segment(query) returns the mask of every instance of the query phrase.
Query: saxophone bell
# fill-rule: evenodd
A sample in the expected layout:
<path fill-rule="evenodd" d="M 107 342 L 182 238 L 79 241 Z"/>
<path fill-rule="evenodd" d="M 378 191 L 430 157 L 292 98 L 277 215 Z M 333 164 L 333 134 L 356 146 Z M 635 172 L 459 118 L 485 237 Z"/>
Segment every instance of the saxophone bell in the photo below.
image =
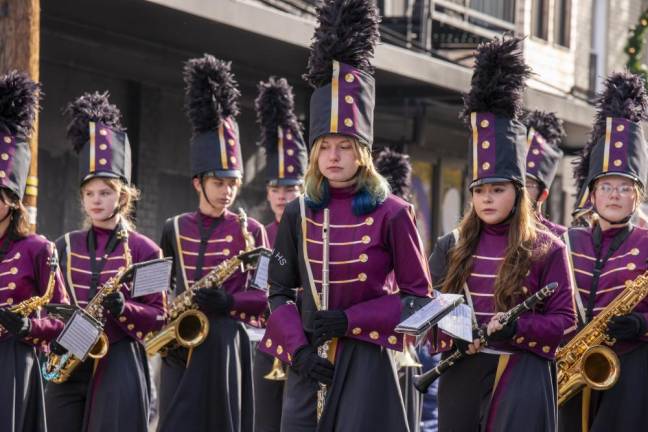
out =
<path fill-rule="evenodd" d="M 190 309 L 181 313 L 177 318 L 172 321 L 161 331 L 149 339 L 145 341 L 145 348 L 148 355 L 152 356 L 159 352 L 163 352 L 165 348 L 169 348 L 175 343 L 185 348 L 190 349 L 197 347 L 205 340 L 209 332 L 209 322 L 207 317 L 203 312 L 194 309 Z"/>
<path fill-rule="evenodd" d="M 98 340 L 88 354 L 89 358 L 98 359 L 104 358 L 107 353 L 109 348 L 109 341 L 107 335 L 102 331 Z"/>
<path fill-rule="evenodd" d="M 585 386 L 598 391 L 606 390 L 614 386 L 618 380 L 620 375 L 620 362 L 618 357 L 612 349 L 603 345 L 597 345 L 591 347 L 583 354 L 578 366 L 578 373 L 569 375 L 561 375 L 567 377 L 566 381 L 560 383 L 560 391 L 558 395 L 558 405 L 560 406 L 575 395 L 579 390 Z M 562 370 L 563 364 L 559 361 L 557 365 L 558 370 Z"/>
<path fill-rule="evenodd" d="M 275 356 L 271 370 L 268 374 L 264 375 L 264 379 L 272 381 L 284 381 L 288 378 L 283 368 L 282 362 L 277 358 Z"/>

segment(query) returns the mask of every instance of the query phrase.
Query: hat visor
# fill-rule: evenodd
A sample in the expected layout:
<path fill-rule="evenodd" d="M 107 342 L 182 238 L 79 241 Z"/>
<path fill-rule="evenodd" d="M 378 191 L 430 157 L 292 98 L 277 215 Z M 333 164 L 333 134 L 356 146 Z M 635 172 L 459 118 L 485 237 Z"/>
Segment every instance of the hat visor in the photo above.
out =
<path fill-rule="evenodd" d="M 473 189 L 475 187 L 487 184 L 498 183 L 502 183 L 509 182 L 518 183 L 518 181 L 513 179 L 500 177 L 486 177 L 488 178 L 483 178 L 475 180 L 470 184 L 469 189 Z"/>
<path fill-rule="evenodd" d="M 294 186 L 303 184 L 303 180 L 301 179 L 287 179 L 283 178 L 285 179 L 274 179 L 268 180 L 267 185 L 270 186 Z"/>
<path fill-rule="evenodd" d="M 119 179 L 126 183 L 127 183 L 125 179 L 119 175 L 115 174 L 115 173 L 103 171 L 98 171 L 100 172 L 95 172 L 87 174 L 81 181 L 81 185 L 85 184 L 86 182 L 95 178 L 112 179 Z"/>
<path fill-rule="evenodd" d="M 589 186 L 590 191 L 595 181 L 600 179 L 604 177 L 617 176 L 627 178 L 639 184 L 642 188 L 645 186 L 643 181 L 642 181 L 635 176 L 631 174 L 624 172 L 607 171 L 596 176 L 590 181 Z"/>
<path fill-rule="evenodd" d="M 232 178 L 242 178 L 242 172 L 239 170 L 211 170 L 213 171 L 208 171 L 201 174 L 201 176 L 206 177 Z"/>

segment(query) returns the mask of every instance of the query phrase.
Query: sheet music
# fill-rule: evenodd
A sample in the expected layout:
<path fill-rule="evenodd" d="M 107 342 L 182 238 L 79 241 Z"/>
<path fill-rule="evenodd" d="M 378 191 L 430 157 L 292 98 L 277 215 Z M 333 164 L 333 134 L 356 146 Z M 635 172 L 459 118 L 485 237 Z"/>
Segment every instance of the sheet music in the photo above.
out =
<path fill-rule="evenodd" d="M 270 256 L 265 253 L 261 253 L 258 258 L 257 265 L 251 284 L 253 287 L 267 291 L 268 289 L 268 274 L 269 270 Z"/>
<path fill-rule="evenodd" d="M 472 312 L 470 307 L 464 304 L 458 306 L 447 315 L 439 321 L 438 326 L 440 329 L 452 337 L 461 339 L 469 342 L 473 342 L 472 329 Z"/>
<path fill-rule="evenodd" d="M 172 268 L 172 260 L 159 260 L 147 265 L 138 267 L 135 271 L 132 288 L 132 296 L 133 298 L 167 291 L 169 287 Z"/>
<path fill-rule="evenodd" d="M 443 317 L 463 301 L 463 296 L 458 294 L 439 294 L 435 298 L 397 326 L 395 331 L 413 335 L 418 335 L 437 323 L 439 319 Z"/>
<path fill-rule="evenodd" d="M 100 337 L 101 331 L 99 323 L 82 310 L 77 310 L 66 324 L 62 332 L 56 340 L 61 345 L 77 358 L 81 360 L 85 359 Z"/>

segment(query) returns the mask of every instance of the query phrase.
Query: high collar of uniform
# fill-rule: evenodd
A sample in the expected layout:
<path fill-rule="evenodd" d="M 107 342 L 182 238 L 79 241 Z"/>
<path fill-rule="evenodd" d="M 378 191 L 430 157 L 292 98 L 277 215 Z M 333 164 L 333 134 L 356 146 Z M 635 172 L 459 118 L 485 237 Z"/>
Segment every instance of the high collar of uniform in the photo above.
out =
<path fill-rule="evenodd" d="M 93 230 L 96 236 L 101 237 L 105 236 L 106 237 L 111 235 L 111 234 L 114 230 L 114 228 L 110 228 L 112 229 L 98 227 L 93 225 L 91 229 Z"/>
<path fill-rule="evenodd" d="M 329 186 L 329 191 L 331 198 L 335 199 L 339 199 L 352 198 L 356 193 L 356 185 L 340 188 L 336 188 Z"/>
<path fill-rule="evenodd" d="M 612 227 L 606 230 L 605 231 L 601 230 L 601 238 L 604 239 L 613 238 L 622 231 L 627 230 L 630 224 L 624 224 L 626 225 Z"/>
<path fill-rule="evenodd" d="M 484 233 L 496 236 L 501 236 L 508 235 L 509 230 L 510 226 L 510 223 L 506 222 L 505 223 L 493 224 L 483 224 L 483 231 Z"/>
<path fill-rule="evenodd" d="M 224 211 L 220 216 L 216 217 L 215 217 L 202 213 L 199 208 L 196 213 L 197 215 L 197 220 L 202 221 L 203 225 L 207 226 L 211 224 L 214 221 L 219 220 L 223 220 L 227 212 L 227 210 Z"/>

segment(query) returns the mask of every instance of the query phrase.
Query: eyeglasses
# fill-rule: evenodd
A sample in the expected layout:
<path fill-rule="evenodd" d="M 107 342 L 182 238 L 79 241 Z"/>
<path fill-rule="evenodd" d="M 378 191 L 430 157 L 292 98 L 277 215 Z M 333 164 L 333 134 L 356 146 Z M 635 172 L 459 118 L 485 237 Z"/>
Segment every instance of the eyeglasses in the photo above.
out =
<path fill-rule="evenodd" d="M 526 183 L 525 186 L 525 188 L 531 190 L 535 190 L 540 189 L 540 186 L 538 184 L 532 183 Z"/>
<path fill-rule="evenodd" d="M 627 197 L 633 195 L 635 191 L 635 187 L 631 185 L 613 186 L 606 184 L 596 186 L 596 189 L 604 194 L 610 196 L 615 190 L 620 196 Z"/>

